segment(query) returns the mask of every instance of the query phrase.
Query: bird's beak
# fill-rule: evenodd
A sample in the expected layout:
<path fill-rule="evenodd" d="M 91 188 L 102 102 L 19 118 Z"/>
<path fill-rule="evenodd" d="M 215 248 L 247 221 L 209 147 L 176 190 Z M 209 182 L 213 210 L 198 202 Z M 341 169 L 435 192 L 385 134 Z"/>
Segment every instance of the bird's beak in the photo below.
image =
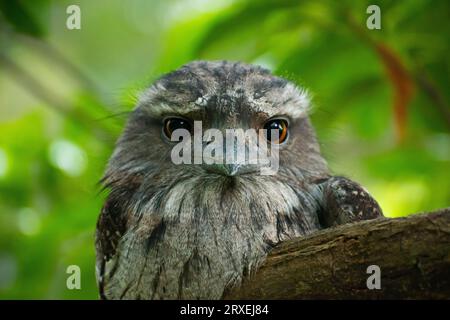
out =
<path fill-rule="evenodd" d="M 223 173 L 229 176 L 235 176 L 239 171 L 240 164 L 225 164 L 224 165 L 220 165 L 220 168 Z"/>
<path fill-rule="evenodd" d="M 254 166 L 242 164 L 212 164 L 210 165 L 206 165 L 205 167 L 207 171 L 227 176 L 236 176 L 249 173 L 256 172 L 256 167 Z"/>
<path fill-rule="evenodd" d="M 257 146 L 250 144 L 249 140 L 246 140 L 244 148 L 240 147 L 234 142 L 232 149 L 228 150 L 226 144 L 224 144 L 221 156 L 225 163 L 203 164 L 203 168 L 207 171 L 225 176 L 236 176 L 255 173 L 261 173 L 261 169 L 266 165 L 261 164 L 259 159 L 253 159 L 259 156 L 259 146 Z"/>

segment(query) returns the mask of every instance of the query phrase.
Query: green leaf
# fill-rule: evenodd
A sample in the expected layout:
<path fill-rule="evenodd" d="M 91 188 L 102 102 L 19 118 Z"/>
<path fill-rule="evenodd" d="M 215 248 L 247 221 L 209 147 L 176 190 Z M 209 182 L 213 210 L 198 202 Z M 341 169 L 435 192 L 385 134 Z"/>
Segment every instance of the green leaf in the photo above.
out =
<path fill-rule="evenodd" d="M 0 0 L 0 11 L 5 19 L 17 32 L 25 34 L 37 38 L 41 38 L 45 35 L 45 31 L 43 26 L 39 19 L 32 12 L 30 4 L 23 1 L 16 1 Z M 37 1 L 32 5 L 36 8 L 38 5 L 40 10 L 42 5 L 48 1 Z"/>

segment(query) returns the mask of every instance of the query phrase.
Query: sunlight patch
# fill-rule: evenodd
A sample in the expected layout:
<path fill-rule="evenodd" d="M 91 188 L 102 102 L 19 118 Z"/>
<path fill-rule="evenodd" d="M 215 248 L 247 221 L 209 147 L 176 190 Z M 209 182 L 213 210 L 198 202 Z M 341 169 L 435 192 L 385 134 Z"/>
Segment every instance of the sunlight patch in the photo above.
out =
<path fill-rule="evenodd" d="M 6 175 L 8 171 L 8 158 L 7 154 L 4 150 L 0 148 L 0 177 L 2 177 Z"/>
<path fill-rule="evenodd" d="M 69 141 L 65 140 L 57 140 L 50 145 L 49 152 L 49 157 L 52 164 L 70 176 L 74 177 L 79 176 L 85 171 L 87 164 L 87 158 L 84 150 L 79 147 L 75 144 Z"/>
<path fill-rule="evenodd" d="M 386 184 L 376 185 L 371 188 L 382 209 L 385 216 L 393 218 L 403 216 L 407 214 L 415 213 L 423 209 L 423 203 L 428 195 L 428 191 L 426 185 L 422 180 L 415 180 L 398 181 L 394 181 Z"/>
<path fill-rule="evenodd" d="M 24 235 L 31 236 L 36 234 L 40 232 L 41 226 L 41 219 L 38 213 L 34 210 L 30 208 L 22 208 L 18 213 L 18 221 L 17 219 L 19 229 Z"/>

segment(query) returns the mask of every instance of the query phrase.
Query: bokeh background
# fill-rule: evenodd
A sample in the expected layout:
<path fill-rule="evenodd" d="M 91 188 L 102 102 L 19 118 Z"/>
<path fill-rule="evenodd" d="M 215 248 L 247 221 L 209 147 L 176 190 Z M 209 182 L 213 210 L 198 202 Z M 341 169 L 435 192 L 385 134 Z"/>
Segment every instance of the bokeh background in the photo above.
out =
<path fill-rule="evenodd" d="M 129 112 L 135 104 L 137 94 L 161 74 L 195 59 L 227 59 L 259 64 L 309 89 L 314 95 L 313 121 L 331 170 L 361 182 L 379 201 L 387 216 L 396 217 L 448 206 L 450 202 L 450 150 L 449 69 L 450 2 L 443 0 L 388 1 L 208 0 L 18 1 L 0 0 L 0 299 L 94 299 L 98 298 L 94 272 L 94 232 L 96 220 L 105 195 L 98 184 L 108 158 Z M 66 285 L 66 267 L 73 264 L 81 267 L 81 290 L 67 290 Z M 68 30 L 66 7 L 75 3 L 81 7 L 81 30 Z M 381 30 L 368 30 L 366 9 L 372 3 L 381 7 Z"/>

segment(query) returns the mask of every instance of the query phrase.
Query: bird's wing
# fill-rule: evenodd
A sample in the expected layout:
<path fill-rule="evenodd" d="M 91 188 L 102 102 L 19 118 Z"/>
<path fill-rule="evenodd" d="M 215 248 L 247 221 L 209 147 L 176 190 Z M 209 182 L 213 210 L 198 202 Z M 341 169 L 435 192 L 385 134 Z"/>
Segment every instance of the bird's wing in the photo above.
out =
<path fill-rule="evenodd" d="M 126 213 L 130 196 L 130 194 L 124 190 L 114 190 L 108 197 L 102 209 L 97 223 L 96 238 L 95 242 L 97 255 L 96 260 L 96 275 L 101 298 L 106 299 L 104 292 L 105 283 L 114 273 L 116 267 L 117 251 L 119 242 L 126 230 Z"/>
<path fill-rule="evenodd" d="M 323 185 L 323 211 L 320 218 L 322 224 L 326 227 L 331 227 L 337 225 L 364 220 L 374 219 L 383 216 L 381 208 L 375 199 L 370 195 L 368 191 L 359 184 L 353 181 L 343 177 L 334 176 L 327 180 Z"/>

